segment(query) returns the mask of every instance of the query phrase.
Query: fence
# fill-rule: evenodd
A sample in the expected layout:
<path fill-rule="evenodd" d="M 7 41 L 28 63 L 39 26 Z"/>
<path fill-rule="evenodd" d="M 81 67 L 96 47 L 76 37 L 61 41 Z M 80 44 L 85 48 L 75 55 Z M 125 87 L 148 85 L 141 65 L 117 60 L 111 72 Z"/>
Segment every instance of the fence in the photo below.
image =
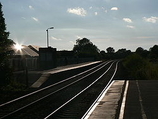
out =
<path fill-rule="evenodd" d="M 39 61 L 38 57 L 34 57 L 36 58 L 14 58 L 10 59 L 10 64 L 12 68 L 13 66 L 13 70 L 16 71 L 23 70 L 27 67 L 28 70 L 35 70 L 39 69 Z"/>
<path fill-rule="evenodd" d="M 14 58 L 10 59 L 10 63 L 13 68 L 14 72 L 15 71 L 25 70 L 27 66 L 28 71 L 29 70 L 40 70 L 39 59 L 40 58 L 37 57 L 33 58 Z M 61 66 L 73 64 L 81 63 L 85 62 L 94 61 L 94 58 L 79 58 L 67 57 L 63 58 L 65 57 L 61 58 L 57 58 L 56 66 Z"/>

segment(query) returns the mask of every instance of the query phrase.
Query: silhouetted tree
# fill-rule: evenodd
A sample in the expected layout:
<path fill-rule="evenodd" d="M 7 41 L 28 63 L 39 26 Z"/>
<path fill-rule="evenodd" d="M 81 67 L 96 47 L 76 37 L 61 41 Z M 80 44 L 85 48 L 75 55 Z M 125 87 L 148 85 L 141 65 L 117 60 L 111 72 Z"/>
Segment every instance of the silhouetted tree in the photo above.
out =
<path fill-rule="evenodd" d="M 147 57 L 149 53 L 148 51 L 143 49 L 142 47 L 138 47 L 135 52 L 141 56 L 145 58 L 147 58 Z"/>
<path fill-rule="evenodd" d="M 140 54 L 145 50 L 141 47 L 138 47 L 135 52 L 139 54 Z"/>
<path fill-rule="evenodd" d="M 110 47 L 109 47 L 105 50 L 107 51 L 106 58 L 107 59 L 115 59 L 115 52 L 114 48 Z"/>
<path fill-rule="evenodd" d="M 10 57 L 12 53 L 11 50 L 11 46 L 12 46 L 14 42 L 12 40 L 8 39 L 9 35 L 9 32 L 6 32 L 6 28 L 5 19 L 3 16 L 2 8 L 2 4 L 0 2 L 0 75 L 1 73 L 0 77 L 1 75 L 0 80 L 0 84 L 1 86 L 7 84 L 11 78 L 11 74 L 12 72 L 10 67 L 9 66 L 8 58 Z"/>
<path fill-rule="evenodd" d="M 103 49 L 100 53 L 101 57 L 101 59 L 106 59 L 106 53 Z"/>
<path fill-rule="evenodd" d="M 150 58 L 153 59 L 158 59 L 158 45 L 154 45 L 154 46 L 150 48 Z"/>
<path fill-rule="evenodd" d="M 129 50 L 127 50 L 124 48 L 120 49 L 115 53 L 115 58 L 119 59 L 124 58 L 131 54 L 131 51 Z"/>
<path fill-rule="evenodd" d="M 119 49 L 116 53 L 116 54 L 121 55 L 125 54 L 127 50 L 123 48 L 121 49 Z"/>
<path fill-rule="evenodd" d="M 98 48 L 96 48 L 98 47 L 94 45 L 89 39 L 85 38 L 81 39 L 77 39 L 76 42 L 76 46 L 75 44 L 73 50 L 75 54 L 79 57 L 94 57 L 96 60 L 99 56 L 99 52 L 100 52 Z"/>
<path fill-rule="evenodd" d="M 110 47 L 109 47 L 106 49 L 107 53 L 111 53 L 110 54 L 115 52 L 114 48 Z"/>

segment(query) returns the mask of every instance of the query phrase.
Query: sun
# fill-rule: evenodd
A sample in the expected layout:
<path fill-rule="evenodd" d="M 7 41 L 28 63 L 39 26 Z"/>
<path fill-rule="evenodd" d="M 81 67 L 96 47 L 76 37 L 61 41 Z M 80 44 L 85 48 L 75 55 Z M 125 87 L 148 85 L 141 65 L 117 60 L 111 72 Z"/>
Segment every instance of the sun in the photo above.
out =
<path fill-rule="evenodd" d="M 22 45 L 21 45 L 17 43 L 14 45 L 14 47 L 17 51 L 21 51 L 22 47 L 23 49 Z"/>

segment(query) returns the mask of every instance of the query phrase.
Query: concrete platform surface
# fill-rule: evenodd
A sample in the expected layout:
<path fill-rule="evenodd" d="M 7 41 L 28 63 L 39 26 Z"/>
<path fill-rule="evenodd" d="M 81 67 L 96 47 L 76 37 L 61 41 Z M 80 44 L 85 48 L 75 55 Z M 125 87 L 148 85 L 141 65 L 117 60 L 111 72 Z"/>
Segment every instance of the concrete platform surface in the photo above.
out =
<path fill-rule="evenodd" d="M 129 83 L 128 91 L 127 96 L 125 108 L 124 117 L 123 119 L 158 119 L 158 81 L 156 80 L 130 80 Z"/>
<path fill-rule="evenodd" d="M 109 89 L 101 101 L 97 102 L 99 103 L 95 109 L 91 114 L 89 118 L 87 119 L 115 119 L 116 114 L 118 106 L 119 106 L 118 103 L 121 98 L 121 95 L 123 90 L 123 86 L 125 82 L 126 81 L 120 80 L 116 80 Z"/>
<path fill-rule="evenodd" d="M 62 66 L 58 67 L 53 69 L 41 71 L 41 75 L 39 79 L 34 82 L 31 86 L 31 88 L 38 88 L 48 79 L 51 74 L 57 73 L 65 71 L 74 69 L 78 68 L 83 67 L 94 64 L 101 62 L 102 61 L 96 61 L 94 62 L 89 62 L 77 64 Z M 36 72 L 39 73 L 39 71 Z M 34 72 L 36 73 L 35 70 Z"/>
<path fill-rule="evenodd" d="M 109 89 L 104 97 L 99 103 L 88 119 L 158 119 L 158 81 L 156 80 L 127 80 L 126 83 L 123 81 L 117 80 L 119 81 L 115 81 L 114 83 Z M 121 90 L 124 89 L 123 86 L 125 83 L 125 90 Z M 121 98 L 121 103 L 119 106 L 119 101 Z M 121 92 L 123 96 L 123 100 L 121 97 Z"/>

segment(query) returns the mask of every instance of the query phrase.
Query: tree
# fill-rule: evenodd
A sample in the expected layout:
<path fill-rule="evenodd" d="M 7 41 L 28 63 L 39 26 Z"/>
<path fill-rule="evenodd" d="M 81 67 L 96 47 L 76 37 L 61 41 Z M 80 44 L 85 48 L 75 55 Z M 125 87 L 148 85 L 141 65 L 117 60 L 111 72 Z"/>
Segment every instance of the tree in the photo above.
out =
<path fill-rule="evenodd" d="M 106 59 L 106 53 L 103 49 L 100 53 L 102 59 Z"/>
<path fill-rule="evenodd" d="M 154 45 L 151 49 L 150 47 L 150 58 L 155 59 L 157 59 L 158 57 L 158 45 Z"/>
<path fill-rule="evenodd" d="M 123 54 L 126 53 L 127 50 L 123 48 L 121 49 L 120 49 L 115 53 L 119 54 Z"/>
<path fill-rule="evenodd" d="M 95 59 L 99 57 L 99 52 L 100 52 L 98 48 L 96 48 L 98 47 L 94 45 L 89 39 L 85 38 L 81 39 L 77 39 L 76 42 L 76 46 L 75 44 L 73 50 L 78 57 L 94 57 Z"/>
<path fill-rule="evenodd" d="M 148 56 L 148 51 L 143 49 L 142 47 L 138 47 L 135 52 L 141 56 L 145 58 Z"/>
<path fill-rule="evenodd" d="M 115 58 L 119 59 L 124 58 L 131 54 L 131 51 L 129 50 L 127 50 L 124 48 L 120 49 L 115 53 Z"/>
<path fill-rule="evenodd" d="M 135 52 L 139 54 L 140 54 L 145 50 L 141 47 L 138 47 Z"/>
<path fill-rule="evenodd" d="M 109 47 L 105 50 L 108 51 L 106 52 L 110 54 L 115 52 L 114 48 L 110 47 Z"/>
<path fill-rule="evenodd" d="M 11 50 L 11 46 L 15 43 L 10 39 L 8 39 L 9 35 L 9 32 L 6 32 L 6 28 L 5 19 L 3 16 L 2 8 L 2 4 L 0 2 L 0 72 L 1 76 L 0 83 L 1 86 L 7 83 L 8 83 L 11 78 L 11 68 L 9 66 L 9 57 L 10 57 L 12 53 Z"/>

